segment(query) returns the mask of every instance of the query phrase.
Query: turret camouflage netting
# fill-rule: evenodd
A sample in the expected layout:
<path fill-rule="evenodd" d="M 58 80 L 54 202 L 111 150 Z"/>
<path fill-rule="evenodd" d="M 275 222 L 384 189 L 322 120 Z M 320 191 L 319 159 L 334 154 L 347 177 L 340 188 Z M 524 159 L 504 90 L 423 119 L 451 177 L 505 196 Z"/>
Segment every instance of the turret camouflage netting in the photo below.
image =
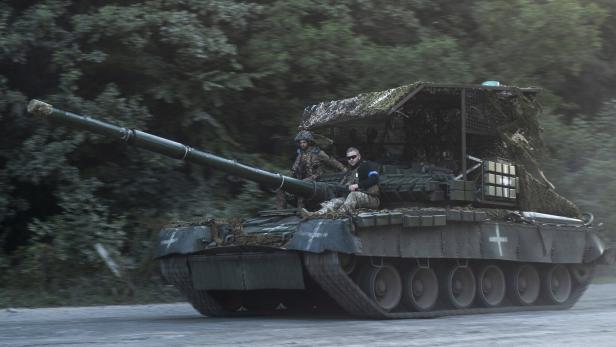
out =
<path fill-rule="evenodd" d="M 466 132 L 488 135 L 499 139 L 487 146 L 481 154 L 485 157 L 510 161 L 523 168 L 519 173 L 520 185 L 519 208 L 523 210 L 535 210 L 579 218 L 580 213 L 573 203 L 556 193 L 552 185 L 540 169 L 540 163 L 545 157 L 545 147 L 540 135 L 540 129 L 537 118 L 541 109 L 535 98 L 539 90 L 535 88 L 499 87 L 491 87 L 460 85 L 453 85 L 418 82 L 379 92 L 363 93 L 351 98 L 320 103 L 305 108 L 299 128 L 323 131 L 329 128 L 343 129 L 356 127 L 359 122 L 374 124 L 375 128 L 384 124 L 392 117 L 402 115 L 409 120 L 417 119 L 426 114 L 440 118 L 450 118 L 459 121 L 459 101 L 464 89 L 467 123 Z M 457 108 L 457 118 L 451 116 L 451 108 Z M 429 123 L 418 122 L 415 126 L 426 127 Z M 389 136 L 387 140 L 409 141 L 402 138 L 396 139 Z M 442 105 L 453 103 L 452 107 Z M 472 150 L 469 154 L 477 156 Z M 421 130 L 414 130 L 417 135 Z"/>

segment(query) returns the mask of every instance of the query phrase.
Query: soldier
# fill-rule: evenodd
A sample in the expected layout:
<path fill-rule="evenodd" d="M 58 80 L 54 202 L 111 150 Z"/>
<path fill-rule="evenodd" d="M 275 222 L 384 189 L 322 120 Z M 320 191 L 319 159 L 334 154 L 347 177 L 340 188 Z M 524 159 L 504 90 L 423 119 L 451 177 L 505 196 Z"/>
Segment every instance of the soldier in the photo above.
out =
<path fill-rule="evenodd" d="M 328 155 L 317 146 L 315 144 L 314 138 L 311 132 L 306 130 L 300 130 L 294 139 L 298 146 L 296 158 L 292 166 L 291 171 L 293 177 L 299 179 L 310 181 L 317 181 L 323 173 L 323 167 L 324 165 L 336 170 L 343 172 L 347 170 L 344 165 Z M 286 198 L 284 192 L 278 192 L 276 198 L 278 208 L 286 208 Z M 297 203 L 298 207 L 303 207 L 303 198 L 297 197 Z"/>
<path fill-rule="evenodd" d="M 360 152 L 357 148 L 351 147 L 347 149 L 346 156 L 350 169 L 349 169 L 340 183 L 344 185 L 348 185 L 349 194 L 344 198 L 336 198 L 325 202 L 321 204 L 321 209 L 314 212 L 310 212 L 302 208 L 301 214 L 304 219 L 313 216 L 320 216 L 334 211 L 347 214 L 359 208 L 364 208 L 377 209 L 380 203 L 379 178 L 378 168 L 376 163 L 362 160 Z"/>

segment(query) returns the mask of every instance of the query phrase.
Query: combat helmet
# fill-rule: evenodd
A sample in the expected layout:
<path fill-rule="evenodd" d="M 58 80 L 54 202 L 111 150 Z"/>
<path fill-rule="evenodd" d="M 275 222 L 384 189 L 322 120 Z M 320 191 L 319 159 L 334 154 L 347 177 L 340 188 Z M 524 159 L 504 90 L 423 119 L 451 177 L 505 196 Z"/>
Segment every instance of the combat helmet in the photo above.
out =
<path fill-rule="evenodd" d="M 307 141 L 314 144 L 315 141 L 313 136 L 311 132 L 307 130 L 300 130 L 295 137 L 294 140 L 296 142 L 303 141 L 301 140 Z"/>

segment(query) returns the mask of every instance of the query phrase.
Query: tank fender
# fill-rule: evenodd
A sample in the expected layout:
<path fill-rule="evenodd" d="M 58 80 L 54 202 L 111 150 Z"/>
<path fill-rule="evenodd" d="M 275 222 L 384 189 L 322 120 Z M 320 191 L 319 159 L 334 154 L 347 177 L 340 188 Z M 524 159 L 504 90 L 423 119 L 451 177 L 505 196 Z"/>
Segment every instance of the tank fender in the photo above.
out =
<path fill-rule="evenodd" d="M 159 241 L 157 246 L 156 257 L 157 258 L 172 254 L 187 254 L 203 250 L 208 243 L 212 241 L 212 234 L 209 226 L 203 225 L 199 225 L 195 226 L 190 226 L 163 228 L 159 233 Z"/>
<path fill-rule="evenodd" d="M 293 236 L 285 246 L 286 249 L 316 253 L 322 253 L 326 251 L 331 251 L 345 253 L 361 253 L 362 247 L 360 239 L 353 235 L 351 223 L 350 219 L 311 219 L 302 222 L 298 225 L 298 229 Z"/>
<path fill-rule="evenodd" d="M 612 265 L 616 264 L 616 248 L 608 248 L 610 249 L 606 249 L 602 255 L 596 261 L 597 264 L 606 265 Z"/>
<path fill-rule="evenodd" d="M 586 233 L 586 249 L 584 253 L 583 263 L 589 263 L 595 261 L 601 257 L 605 253 L 606 249 L 604 242 L 600 239 L 598 235 L 594 233 Z"/>

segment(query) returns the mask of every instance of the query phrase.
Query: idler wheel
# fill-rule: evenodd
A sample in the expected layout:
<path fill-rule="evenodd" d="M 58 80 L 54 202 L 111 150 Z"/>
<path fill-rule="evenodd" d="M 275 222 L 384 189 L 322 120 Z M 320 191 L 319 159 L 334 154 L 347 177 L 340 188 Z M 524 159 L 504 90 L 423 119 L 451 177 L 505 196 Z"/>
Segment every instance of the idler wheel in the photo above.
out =
<path fill-rule="evenodd" d="M 457 263 L 449 268 L 449 270 L 445 273 L 444 282 L 444 286 L 445 294 L 449 302 L 456 308 L 466 308 L 470 306 L 475 298 L 476 290 L 476 281 L 472 270 L 467 266 L 460 266 Z"/>
<path fill-rule="evenodd" d="M 572 289 L 572 282 L 570 273 L 566 266 L 559 264 L 550 266 L 545 270 L 543 280 L 543 293 L 546 300 L 552 304 L 561 304 L 565 302 L 569 299 Z"/>
<path fill-rule="evenodd" d="M 501 304 L 505 296 L 506 288 L 506 282 L 504 273 L 497 265 L 487 265 L 480 269 L 477 274 L 477 295 L 481 304 L 486 307 L 495 307 Z"/>
<path fill-rule="evenodd" d="M 514 267 L 508 279 L 508 292 L 512 300 L 519 305 L 526 306 L 534 304 L 538 300 L 540 289 L 540 278 L 535 266 L 528 264 L 522 264 Z"/>
<path fill-rule="evenodd" d="M 398 305 L 401 299 L 402 291 L 402 284 L 400 276 L 396 268 L 390 265 L 383 265 L 377 267 L 373 265 L 367 265 L 362 270 L 359 283 L 361 288 L 379 307 L 385 311 L 390 311 Z"/>
<path fill-rule="evenodd" d="M 439 287 L 438 280 L 436 274 L 432 268 L 422 267 L 415 267 L 404 274 L 403 285 L 403 302 L 414 310 L 417 311 L 429 311 L 434 307 L 438 299 Z"/>

